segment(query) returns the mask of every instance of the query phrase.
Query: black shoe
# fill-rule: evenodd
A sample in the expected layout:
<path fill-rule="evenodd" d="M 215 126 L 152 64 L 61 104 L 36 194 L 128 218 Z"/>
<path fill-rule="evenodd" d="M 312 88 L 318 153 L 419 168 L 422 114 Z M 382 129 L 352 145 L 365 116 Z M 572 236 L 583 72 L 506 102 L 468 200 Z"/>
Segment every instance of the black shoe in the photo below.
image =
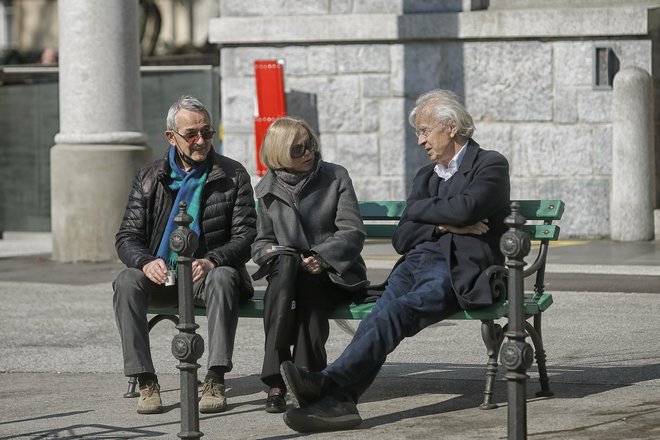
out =
<path fill-rule="evenodd" d="M 303 407 L 310 404 L 315 401 L 320 399 L 323 379 L 323 376 L 319 373 L 312 373 L 297 367 L 290 361 L 284 361 L 279 368 L 287 388 L 290 392 L 291 399 L 296 407 Z"/>
<path fill-rule="evenodd" d="M 265 403 L 265 411 L 269 413 L 282 413 L 286 411 L 286 405 L 285 394 L 282 390 L 276 389 L 276 392 L 270 392 Z"/>
<path fill-rule="evenodd" d="M 342 401 L 330 396 L 327 396 L 322 399 L 306 407 L 289 409 L 284 416 L 284 422 L 292 429 L 301 433 L 325 431 L 333 431 L 353 429 L 359 425 L 362 421 L 356 406 L 352 401 Z"/>

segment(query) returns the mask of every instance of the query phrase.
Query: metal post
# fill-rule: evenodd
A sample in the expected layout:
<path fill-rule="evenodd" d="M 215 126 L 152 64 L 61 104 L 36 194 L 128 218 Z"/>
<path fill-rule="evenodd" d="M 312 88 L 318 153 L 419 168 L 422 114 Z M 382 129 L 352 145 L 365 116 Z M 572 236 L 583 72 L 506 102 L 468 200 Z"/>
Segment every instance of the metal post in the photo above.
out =
<path fill-rule="evenodd" d="M 509 340 L 503 345 L 501 352 L 501 362 L 507 369 L 506 378 L 508 382 L 508 440 L 522 440 L 527 438 L 526 413 L 526 382 L 528 378 L 526 371 L 533 363 L 533 349 L 525 340 L 527 335 L 524 329 L 524 291 L 523 276 L 524 258 L 530 251 L 530 239 L 522 229 L 526 220 L 519 212 L 519 206 L 518 202 L 511 202 L 511 213 L 504 221 L 510 229 L 501 237 L 500 248 L 505 257 L 509 273 L 508 288 L 509 310 L 508 321 L 508 329 L 505 335 Z"/>
<path fill-rule="evenodd" d="M 204 351 L 204 340 L 194 331 L 199 327 L 194 321 L 192 279 L 192 255 L 197 248 L 199 239 L 195 233 L 188 227 L 193 219 L 186 211 L 187 206 L 185 202 L 179 202 L 179 213 L 175 216 L 174 221 L 178 226 L 172 233 L 170 237 L 170 248 L 178 254 L 177 261 L 177 276 L 180 322 L 176 327 L 180 332 L 172 340 L 172 353 L 181 362 L 176 366 L 180 371 L 181 429 L 178 436 L 183 439 L 197 439 L 204 435 L 199 429 L 197 378 L 197 370 L 200 366 L 196 361 L 201 357 Z"/>

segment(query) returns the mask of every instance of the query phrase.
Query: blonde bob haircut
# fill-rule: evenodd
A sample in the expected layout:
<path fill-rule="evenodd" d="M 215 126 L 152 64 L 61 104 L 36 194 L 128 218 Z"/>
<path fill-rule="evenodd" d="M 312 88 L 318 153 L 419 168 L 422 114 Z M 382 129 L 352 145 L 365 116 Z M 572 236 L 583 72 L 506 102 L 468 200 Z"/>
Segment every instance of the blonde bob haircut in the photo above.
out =
<path fill-rule="evenodd" d="M 270 126 L 265 135 L 261 145 L 260 158 L 263 164 L 270 169 L 284 169 L 292 167 L 292 159 L 290 155 L 290 149 L 296 136 L 300 132 L 306 132 L 315 145 L 313 152 L 318 151 L 319 141 L 317 136 L 307 122 L 301 119 L 287 116 L 276 119 Z"/>

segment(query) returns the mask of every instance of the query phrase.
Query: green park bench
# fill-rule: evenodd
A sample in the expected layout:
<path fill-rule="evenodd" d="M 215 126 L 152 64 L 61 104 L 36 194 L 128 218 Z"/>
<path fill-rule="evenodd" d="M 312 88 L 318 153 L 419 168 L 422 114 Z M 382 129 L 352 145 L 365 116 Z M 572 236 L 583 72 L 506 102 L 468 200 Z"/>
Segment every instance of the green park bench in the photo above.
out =
<path fill-rule="evenodd" d="M 558 240 L 560 228 L 554 222 L 561 219 L 565 204 L 560 200 L 518 200 L 520 214 L 528 221 L 523 227 L 533 244 L 534 260 L 522 273 L 525 278 L 535 276 L 534 288 L 532 292 L 525 292 L 525 329 L 533 343 L 538 370 L 541 389 L 536 396 L 551 396 L 546 366 L 546 356 L 543 346 L 541 328 L 541 316 L 553 303 L 552 295 L 544 290 L 544 282 L 546 259 L 550 242 Z M 496 322 L 507 317 L 509 304 L 506 293 L 508 287 L 506 278 L 507 268 L 503 266 L 493 266 L 488 269 L 491 277 L 491 287 L 500 293 L 498 301 L 489 306 L 472 310 L 462 310 L 450 316 L 446 320 L 477 320 L 481 322 L 481 335 L 487 350 L 486 381 L 481 409 L 490 409 L 498 407 L 492 401 L 494 384 L 498 369 L 498 354 L 503 341 L 507 324 L 502 325 Z M 365 224 L 367 239 L 391 239 L 397 224 L 405 207 L 405 201 L 359 201 L 360 212 Z M 360 320 L 370 313 L 375 302 L 357 304 L 353 303 L 340 305 L 331 316 L 342 329 L 350 332 L 353 328 L 346 320 Z M 263 318 L 263 289 L 255 289 L 255 294 L 252 300 L 241 302 L 239 316 L 243 318 Z M 178 325 L 178 308 L 150 308 L 149 313 L 154 315 L 149 322 L 149 331 L 161 320 L 169 320 Z M 137 397 L 135 379 L 131 377 L 126 397 Z M 205 316 L 205 309 L 201 307 L 194 307 L 194 316 Z"/>

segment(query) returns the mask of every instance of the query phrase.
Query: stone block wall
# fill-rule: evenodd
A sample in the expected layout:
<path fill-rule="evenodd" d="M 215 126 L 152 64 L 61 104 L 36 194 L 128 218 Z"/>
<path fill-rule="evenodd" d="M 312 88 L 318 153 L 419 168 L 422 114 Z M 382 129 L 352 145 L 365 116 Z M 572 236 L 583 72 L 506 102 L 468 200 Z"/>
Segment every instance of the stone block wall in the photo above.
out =
<path fill-rule="evenodd" d="M 478 127 L 473 138 L 487 149 L 500 150 L 511 162 L 512 198 L 560 198 L 567 203 L 567 214 L 561 223 L 563 238 L 596 238 L 609 236 L 609 198 L 612 163 L 611 90 L 593 88 L 594 48 L 599 45 L 611 45 L 621 68 L 635 65 L 653 74 L 656 96 L 660 96 L 660 48 L 655 20 L 660 14 L 644 6 L 540 10 L 470 10 L 469 2 L 345 1 L 284 2 L 260 1 L 244 6 L 242 1 L 221 1 L 221 18 L 210 21 L 210 41 L 221 45 L 221 115 L 224 126 L 224 153 L 256 170 L 253 119 L 255 112 L 255 86 L 253 62 L 258 59 L 284 59 L 285 91 L 313 95 L 324 159 L 342 164 L 350 171 L 359 199 L 405 199 L 416 169 L 427 162 L 406 119 L 417 95 L 435 87 L 452 89 L 462 96 Z M 656 121 L 660 124 L 660 105 L 656 107 Z M 519 21 L 515 30 L 504 24 Z M 485 5 L 472 3 L 473 9 L 480 9 Z M 553 36 L 560 28 L 564 35 Z"/>

